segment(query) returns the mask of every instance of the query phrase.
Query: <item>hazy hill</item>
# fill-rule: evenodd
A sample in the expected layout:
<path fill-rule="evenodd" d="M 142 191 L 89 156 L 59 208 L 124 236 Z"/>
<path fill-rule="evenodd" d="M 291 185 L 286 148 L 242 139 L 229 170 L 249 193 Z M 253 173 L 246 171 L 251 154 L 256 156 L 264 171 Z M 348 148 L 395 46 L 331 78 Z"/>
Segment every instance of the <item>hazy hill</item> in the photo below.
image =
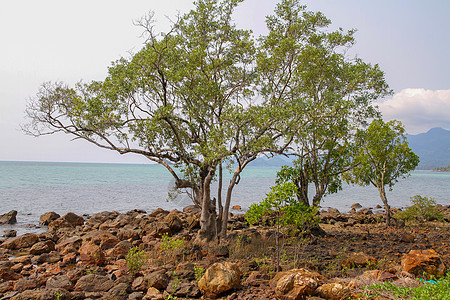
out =
<path fill-rule="evenodd" d="M 450 165 L 450 131 L 440 128 L 431 128 L 428 132 L 415 135 L 408 135 L 407 138 L 409 145 L 414 152 L 420 157 L 420 162 L 417 169 L 426 170 L 434 169 L 438 167 L 444 167 Z"/>

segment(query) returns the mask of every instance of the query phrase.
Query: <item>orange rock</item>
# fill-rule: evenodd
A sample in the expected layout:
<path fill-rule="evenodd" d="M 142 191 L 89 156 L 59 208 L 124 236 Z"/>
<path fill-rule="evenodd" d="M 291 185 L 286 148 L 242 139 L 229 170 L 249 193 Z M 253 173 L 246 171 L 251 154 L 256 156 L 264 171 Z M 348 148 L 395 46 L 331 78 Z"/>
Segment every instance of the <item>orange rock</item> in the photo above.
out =
<path fill-rule="evenodd" d="M 446 267 L 442 261 L 441 256 L 432 249 L 427 250 L 411 250 L 408 254 L 404 255 L 401 262 L 402 270 L 403 272 L 407 272 L 415 275 L 421 277 L 429 278 L 431 275 L 439 277 L 443 276 L 446 272 Z"/>
<path fill-rule="evenodd" d="M 103 252 L 99 246 L 89 241 L 85 241 L 82 245 L 79 250 L 80 254 L 80 259 L 83 263 L 88 264 L 100 265 L 101 264 L 105 261 L 105 257 Z"/>

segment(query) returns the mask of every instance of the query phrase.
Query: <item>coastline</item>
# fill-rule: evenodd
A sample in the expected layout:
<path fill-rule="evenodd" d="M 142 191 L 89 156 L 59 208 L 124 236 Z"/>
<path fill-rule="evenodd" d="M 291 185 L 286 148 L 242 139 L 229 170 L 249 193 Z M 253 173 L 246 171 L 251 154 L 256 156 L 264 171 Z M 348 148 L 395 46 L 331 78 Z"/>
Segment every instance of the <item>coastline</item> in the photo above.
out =
<path fill-rule="evenodd" d="M 359 294 L 368 282 L 382 282 L 386 280 L 404 284 L 406 279 L 409 285 L 421 285 L 417 278 L 424 274 L 406 272 L 403 266 L 403 259 L 415 249 L 432 250 L 443 264 L 450 265 L 450 224 L 450 206 L 442 207 L 447 219 L 445 223 L 437 223 L 430 227 L 405 226 L 386 228 L 381 214 L 362 208 L 350 214 L 341 214 L 334 210 L 322 212 L 320 226 L 326 232 L 325 236 L 306 235 L 291 239 L 282 236 L 286 257 L 281 260 L 282 272 L 274 272 L 274 228 L 261 224 L 249 226 L 241 213 L 230 218 L 228 238 L 219 244 L 194 244 L 195 237 L 199 227 L 199 210 L 189 205 L 181 211 L 157 209 L 148 213 L 140 210 L 133 210 L 123 214 L 115 212 L 100 212 L 87 218 L 71 213 L 61 216 L 51 212 L 40 217 L 45 231 L 39 234 L 27 234 L 2 240 L 0 246 L 0 275 L 3 281 L 0 285 L 0 296 L 13 299 L 51 297 L 61 294 L 62 299 L 166 299 L 170 296 L 180 299 L 258 299 L 279 297 L 277 281 L 287 274 L 301 274 L 317 283 L 309 295 L 321 295 L 326 298 L 331 297 L 325 290 L 332 283 L 334 293 Z M 210 288 L 215 280 L 226 274 L 212 273 L 218 266 L 232 273 L 237 282 L 229 283 L 225 289 L 220 291 Z M 145 256 L 145 260 L 131 273 L 127 258 L 133 246 Z M 119 293 L 122 298 L 114 298 Z M 341 289 L 336 289 L 338 283 Z"/>

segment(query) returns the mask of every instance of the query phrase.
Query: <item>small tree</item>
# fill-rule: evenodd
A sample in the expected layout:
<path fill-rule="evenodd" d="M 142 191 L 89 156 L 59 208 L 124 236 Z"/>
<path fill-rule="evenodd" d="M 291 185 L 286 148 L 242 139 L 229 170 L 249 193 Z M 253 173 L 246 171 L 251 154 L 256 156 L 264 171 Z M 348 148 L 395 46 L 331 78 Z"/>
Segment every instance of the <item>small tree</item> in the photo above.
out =
<path fill-rule="evenodd" d="M 385 122 L 380 119 L 374 119 L 365 132 L 360 130 L 357 134 L 357 146 L 355 156 L 355 162 L 360 163 L 346 177 L 347 181 L 363 185 L 367 185 L 371 184 L 377 188 L 381 199 L 385 207 L 386 213 L 386 225 L 390 225 L 391 214 L 390 207 L 387 200 L 385 187 L 388 186 L 390 190 L 399 179 L 409 176 L 409 172 L 415 169 L 419 162 L 419 158 L 411 149 L 408 145 L 405 135 L 405 130 L 399 121 L 395 121 Z"/>
<path fill-rule="evenodd" d="M 276 230 L 276 266 L 278 272 L 280 265 L 280 248 L 279 237 L 282 229 L 292 229 L 297 233 L 301 233 L 318 226 L 317 208 L 313 207 L 309 207 L 298 201 L 296 195 L 296 186 L 291 182 L 285 182 L 283 183 L 272 187 L 271 190 L 263 201 L 259 203 L 252 204 L 246 214 L 246 218 L 249 223 L 252 224 L 259 222 L 264 216 L 273 216 Z"/>

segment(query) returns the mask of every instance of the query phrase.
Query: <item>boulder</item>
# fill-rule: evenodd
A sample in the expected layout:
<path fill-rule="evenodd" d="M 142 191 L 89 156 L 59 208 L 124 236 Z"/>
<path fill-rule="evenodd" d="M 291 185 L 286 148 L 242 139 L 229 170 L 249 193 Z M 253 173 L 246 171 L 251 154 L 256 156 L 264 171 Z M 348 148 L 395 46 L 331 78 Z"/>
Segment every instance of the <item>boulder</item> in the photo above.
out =
<path fill-rule="evenodd" d="M 94 274 L 89 274 L 80 278 L 77 282 L 75 286 L 75 290 L 89 292 L 106 292 L 111 289 L 114 285 L 114 282 L 109 279 L 106 276 Z"/>
<path fill-rule="evenodd" d="M 49 278 L 46 283 L 46 288 L 49 289 L 55 289 L 60 288 L 64 289 L 69 290 L 71 289 L 73 285 L 68 276 L 66 275 L 57 275 L 59 276 L 54 276 Z"/>
<path fill-rule="evenodd" d="M 183 228 L 183 224 L 180 218 L 178 211 L 174 210 L 175 211 L 170 212 L 164 219 L 170 229 L 171 233 L 175 233 L 179 231 Z"/>
<path fill-rule="evenodd" d="M 131 291 L 131 290 L 128 284 L 124 283 L 119 283 L 109 290 L 102 298 L 102 300 L 127 300 L 128 298 L 128 292 Z"/>
<path fill-rule="evenodd" d="M 140 239 L 140 238 L 143 234 L 143 231 L 140 229 L 136 229 L 120 228 L 117 233 L 117 237 L 121 240 L 127 240 L 132 241 Z"/>
<path fill-rule="evenodd" d="M 104 263 L 105 261 L 105 256 L 102 250 L 99 246 L 95 244 L 91 241 L 84 241 L 81 246 L 79 250 L 80 255 L 80 259 L 83 263 L 87 264 L 100 265 Z"/>
<path fill-rule="evenodd" d="M 77 250 L 81 245 L 82 244 L 82 240 L 80 236 L 75 235 L 67 238 L 65 238 L 59 241 L 58 242 L 55 247 L 57 249 L 56 250 L 60 251 L 62 255 L 68 254 L 66 253 L 62 253 L 62 249 L 63 250 L 68 247 L 71 249 Z"/>
<path fill-rule="evenodd" d="M 354 267 L 358 268 L 365 267 L 368 265 L 376 265 L 377 260 L 374 258 L 362 252 L 358 252 L 360 253 L 353 253 L 351 254 L 343 261 L 342 266 L 348 268 L 354 268 Z"/>
<path fill-rule="evenodd" d="M 316 293 L 321 297 L 325 299 L 335 300 L 348 299 L 351 297 L 351 290 L 343 284 L 341 283 L 336 282 L 334 283 L 330 283 L 324 284 L 317 288 Z"/>
<path fill-rule="evenodd" d="M 153 287 L 150 287 L 147 291 L 145 295 L 142 299 L 145 300 L 163 300 L 164 298 L 163 294 L 157 289 Z"/>
<path fill-rule="evenodd" d="M 133 289 L 141 291 L 145 291 L 149 289 L 150 288 L 154 288 L 160 290 L 164 290 L 168 287 L 169 279 L 164 270 L 160 270 L 151 273 L 144 276 L 138 277 L 133 281 L 132 285 Z"/>
<path fill-rule="evenodd" d="M 85 222 L 83 217 L 75 214 L 71 212 L 68 213 L 61 218 L 63 218 L 74 227 L 83 225 L 84 223 Z"/>
<path fill-rule="evenodd" d="M 280 298 L 287 299 L 302 299 L 308 296 L 313 295 L 317 288 L 320 284 L 325 278 L 318 273 L 314 272 L 304 269 L 293 269 L 293 270 L 282 272 L 277 273 L 274 278 L 270 281 L 270 285 L 274 288 L 276 293 Z"/>
<path fill-rule="evenodd" d="M 73 228 L 73 226 L 65 219 L 61 217 L 53 221 L 51 221 L 48 225 L 48 229 L 51 230 L 58 230 L 64 228 Z"/>
<path fill-rule="evenodd" d="M 209 267 L 198 283 L 198 286 L 201 292 L 208 295 L 209 294 L 219 295 L 230 290 L 239 288 L 240 284 L 240 280 L 241 274 L 240 270 L 237 264 L 226 262 L 221 263 L 216 263 Z"/>
<path fill-rule="evenodd" d="M 45 241 L 42 241 L 37 243 L 32 246 L 30 250 L 30 254 L 35 255 L 39 255 L 44 253 L 48 253 L 55 250 L 55 244 L 53 241 L 49 240 Z"/>
<path fill-rule="evenodd" d="M 13 267 L 13 263 L 11 261 L 7 260 L 5 261 L 0 261 L 0 279 L 4 280 L 8 280 L 14 272 L 12 268 Z"/>
<path fill-rule="evenodd" d="M 4 237 L 10 238 L 12 237 L 16 237 L 17 235 L 17 231 L 15 230 L 5 230 L 4 233 Z"/>
<path fill-rule="evenodd" d="M 164 233 L 170 234 L 171 232 L 169 227 L 166 223 L 162 222 L 153 222 L 155 223 L 151 223 L 145 226 L 144 229 L 148 236 L 153 237 L 157 237 L 157 238 L 161 237 Z"/>
<path fill-rule="evenodd" d="M 28 248 L 32 246 L 39 241 L 39 239 L 38 235 L 31 233 L 26 233 L 26 234 L 6 240 L 1 246 L 1 247 L 6 248 L 12 250 L 16 250 L 24 248 Z"/>
<path fill-rule="evenodd" d="M 39 226 L 45 226 L 52 222 L 53 221 L 61 217 L 60 216 L 60 215 L 55 212 L 48 212 L 40 216 Z"/>
<path fill-rule="evenodd" d="M 442 277 L 446 272 L 446 267 L 442 261 L 441 256 L 432 249 L 427 250 L 412 250 L 407 254 L 404 255 L 401 261 L 402 271 L 410 273 L 420 277 L 428 278 L 432 275 L 438 277 Z"/>
<path fill-rule="evenodd" d="M 0 225 L 9 224 L 13 224 L 17 223 L 17 218 L 16 220 L 17 211 L 15 210 L 13 210 L 5 214 L 1 215 L 0 216 Z"/>
<path fill-rule="evenodd" d="M 99 245 L 102 250 L 105 250 L 113 248 L 116 244 L 120 242 L 120 240 L 115 236 L 109 232 L 102 230 L 98 230 L 100 231 L 93 231 L 83 236 L 83 241 L 89 241 L 97 245 Z"/>
<path fill-rule="evenodd" d="M 119 259 L 124 259 L 132 246 L 131 242 L 127 241 L 122 241 L 118 243 L 113 247 L 113 248 L 106 251 L 106 256 L 110 258 Z"/>
<path fill-rule="evenodd" d="M 17 280 L 14 285 L 14 290 L 17 291 L 29 290 L 38 287 L 39 283 L 38 282 L 35 278 L 22 278 L 18 280 Z"/>

